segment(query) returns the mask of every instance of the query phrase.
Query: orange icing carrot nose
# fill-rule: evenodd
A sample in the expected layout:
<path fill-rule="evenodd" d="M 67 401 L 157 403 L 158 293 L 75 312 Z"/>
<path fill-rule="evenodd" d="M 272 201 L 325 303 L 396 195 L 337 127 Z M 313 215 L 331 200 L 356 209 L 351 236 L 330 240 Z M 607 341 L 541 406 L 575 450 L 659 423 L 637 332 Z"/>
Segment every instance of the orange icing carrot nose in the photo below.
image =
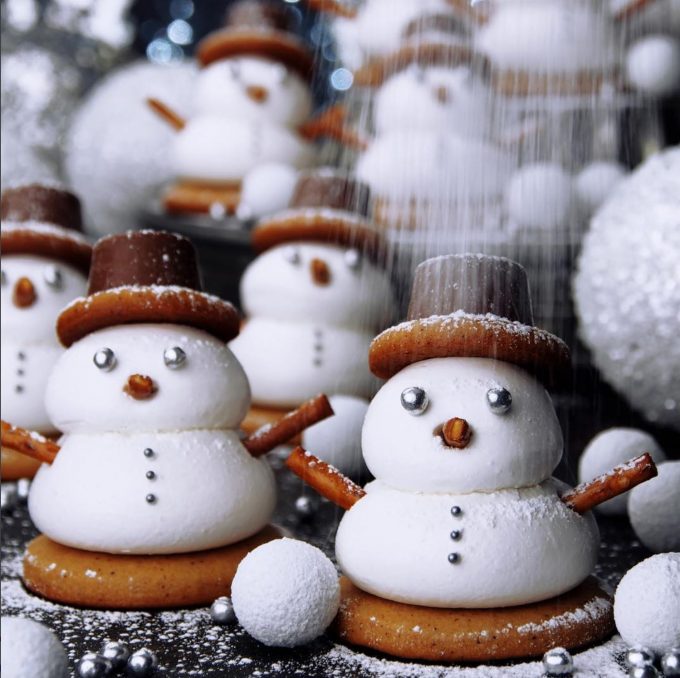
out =
<path fill-rule="evenodd" d="M 152 379 L 144 375 L 135 374 L 130 375 L 123 389 L 126 394 L 137 400 L 143 400 L 148 399 L 154 395 L 158 390 Z"/>
<path fill-rule="evenodd" d="M 448 446 L 457 449 L 464 449 L 469 443 L 472 436 L 472 430 L 468 423 L 465 419 L 455 417 L 446 422 L 442 427 L 440 434 L 444 443 Z"/>
<path fill-rule="evenodd" d="M 331 272 L 327 263 L 321 259 L 315 258 L 310 261 L 310 270 L 313 282 L 318 285 L 324 286 L 329 284 L 331 279 Z"/>
<path fill-rule="evenodd" d="M 17 281 L 14 287 L 13 294 L 13 301 L 14 305 L 20 308 L 28 308 L 33 305 L 37 298 L 37 294 L 34 286 L 31 280 L 26 277 L 20 277 Z"/>
<path fill-rule="evenodd" d="M 264 103 L 268 99 L 269 93 L 266 88 L 261 86 L 251 85 L 246 88 L 246 94 L 253 100 L 258 103 Z"/>

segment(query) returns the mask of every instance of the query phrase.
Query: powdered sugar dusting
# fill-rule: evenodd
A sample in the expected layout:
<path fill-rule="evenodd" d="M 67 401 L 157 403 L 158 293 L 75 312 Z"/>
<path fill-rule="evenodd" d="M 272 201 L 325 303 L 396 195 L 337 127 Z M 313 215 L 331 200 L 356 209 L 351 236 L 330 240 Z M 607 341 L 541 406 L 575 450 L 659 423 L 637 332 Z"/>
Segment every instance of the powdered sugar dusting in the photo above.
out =
<path fill-rule="evenodd" d="M 82 245 L 89 245 L 87 238 L 83 235 L 74 230 L 67 229 L 56 225 L 35 221 L 24 221 L 20 222 L 8 221 L 2 221 L 1 228 L 2 233 L 20 232 L 24 231 L 38 234 L 54 236 L 62 239 L 66 239 Z"/>

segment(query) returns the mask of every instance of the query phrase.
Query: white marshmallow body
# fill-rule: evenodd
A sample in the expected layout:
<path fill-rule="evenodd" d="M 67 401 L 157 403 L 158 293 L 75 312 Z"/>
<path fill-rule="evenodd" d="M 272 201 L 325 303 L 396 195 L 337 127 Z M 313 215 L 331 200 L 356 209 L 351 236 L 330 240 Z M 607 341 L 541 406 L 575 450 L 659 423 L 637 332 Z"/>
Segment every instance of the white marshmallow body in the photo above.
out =
<path fill-rule="evenodd" d="M 41 624 L 30 619 L 21 617 L 2 617 L 0 635 L 1 639 L 0 670 L 3 678 L 65 678 L 69 675 L 67 655 L 64 648 L 53 632 Z"/>

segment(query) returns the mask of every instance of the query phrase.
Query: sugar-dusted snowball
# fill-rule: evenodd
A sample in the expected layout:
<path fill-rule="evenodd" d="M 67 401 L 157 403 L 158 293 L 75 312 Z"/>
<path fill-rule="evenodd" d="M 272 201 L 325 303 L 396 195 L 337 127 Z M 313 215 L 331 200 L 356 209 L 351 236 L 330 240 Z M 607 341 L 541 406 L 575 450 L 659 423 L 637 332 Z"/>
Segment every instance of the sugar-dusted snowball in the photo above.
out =
<path fill-rule="evenodd" d="M 1 638 L 0 671 L 3 678 L 66 678 L 68 665 L 66 653 L 62 645 L 53 632 L 37 622 L 26 618 L 12 617 L 2 617 L 0 634 Z"/>
<path fill-rule="evenodd" d="M 665 96 L 671 94 L 680 88 L 680 41 L 671 36 L 658 34 L 646 36 L 638 40 L 629 48 L 626 60 L 626 72 L 628 81 L 636 88 L 641 91 L 654 96 Z"/>
<path fill-rule="evenodd" d="M 350 476 L 356 476 L 365 468 L 361 451 L 361 433 L 364 419 L 369 403 L 363 398 L 345 395 L 332 395 L 329 399 L 334 412 L 333 416 L 305 430 L 302 436 L 302 443 L 303 447 L 325 461 L 333 465 L 343 473 Z"/>
<path fill-rule="evenodd" d="M 638 537 L 648 549 L 655 552 L 680 551 L 680 461 L 668 461 L 658 465 L 658 476 L 638 486 L 631 491 L 628 501 L 628 510 L 631 523 Z"/>
<path fill-rule="evenodd" d="M 232 600 L 237 618 L 247 632 L 261 642 L 269 646 L 292 647 L 307 643 L 322 634 L 336 615 L 339 606 L 340 592 L 337 572 L 333 564 L 319 549 L 301 541 L 285 538 L 267 543 L 255 549 L 240 563 L 232 584 Z"/>
<path fill-rule="evenodd" d="M 642 645 L 659 654 L 680 645 L 680 553 L 665 553 L 655 555 L 641 562 L 626 573 L 616 590 L 614 608 L 615 623 L 620 634 L 628 645 Z"/>
<path fill-rule="evenodd" d="M 519 226 L 544 229 L 552 229 L 564 226 L 569 219 L 574 188 L 572 178 L 559 165 L 548 163 L 532 163 L 518 170 L 512 178 L 507 190 L 507 205 L 510 218 Z"/>
<path fill-rule="evenodd" d="M 630 428 L 612 428 L 601 432 L 594 437 L 586 447 L 579 460 L 578 479 L 580 483 L 586 482 L 610 470 L 614 467 L 646 452 L 650 453 L 655 462 L 664 461 L 667 457 L 652 436 L 641 430 Z M 596 508 L 599 512 L 610 515 L 625 515 L 628 495 L 622 494 L 601 504 Z"/>
<path fill-rule="evenodd" d="M 258 165 L 244 176 L 238 213 L 241 218 L 248 219 L 258 219 L 264 216 L 286 208 L 293 193 L 298 174 L 297 170 L 288 164 L 271 162 Z"/>
<path fill-rule="evenodd" d="M 576 190 L 579 204 L 583 213 L 589 216 L 602 204 L 614 188 L 626 174 L 626 169 L 618 163 L 613 162 L 597 161 L 585 166 L 576 177 Z"/>

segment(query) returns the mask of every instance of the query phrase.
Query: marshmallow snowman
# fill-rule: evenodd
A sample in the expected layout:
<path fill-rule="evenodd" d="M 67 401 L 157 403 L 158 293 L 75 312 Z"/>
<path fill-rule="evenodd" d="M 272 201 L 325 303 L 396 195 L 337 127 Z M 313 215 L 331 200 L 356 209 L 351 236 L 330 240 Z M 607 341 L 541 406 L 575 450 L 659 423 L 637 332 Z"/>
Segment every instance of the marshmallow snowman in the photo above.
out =
<path fill-rule="evenodd" d="M 250 404 L 250 389 L 244 370 L 225 343 L 238 332 L 238 315 L 231 305 L 201 292 L 193 248 L 186 239 L 166 233 L 138 232 L 104 238 L 95 245 L 88 297 L 75 301 L 62 312 L 57 326 L 60 339 L 68 347 L 57 362 L 47 384 L 46 405 L 51 420 L 64 434 L 55 461 L 40 468 L 31 488 L 28 511 L 39 530 L 56 542 L 79 549 L 119 554 L 162 554 L 198 551 L 232 544 L 258 532 L 269 520 L 277 497 L 272 472 L 266 462 L 252 457 L 240 441 L 238 427 Z"/>
<path fill-rule="evenodd" d="M 1 297 L 1 387 L 2 419 L 50 436 L 59 430 L 49 419 L 44 404 L 45 388 L 50 371 L 62 352 L 54 330 L 56 318 L 65 305 L 85 292 L 91 248 L 79 231 L 81 224 L 79 201 L 73 194 L 55 188 L 33 185 L 7 190 L 2 197 L 2 267 L 0 293 Z M 13 479 L 34 473 L 38 465 L 3 449 L 3 479 Z"/>

